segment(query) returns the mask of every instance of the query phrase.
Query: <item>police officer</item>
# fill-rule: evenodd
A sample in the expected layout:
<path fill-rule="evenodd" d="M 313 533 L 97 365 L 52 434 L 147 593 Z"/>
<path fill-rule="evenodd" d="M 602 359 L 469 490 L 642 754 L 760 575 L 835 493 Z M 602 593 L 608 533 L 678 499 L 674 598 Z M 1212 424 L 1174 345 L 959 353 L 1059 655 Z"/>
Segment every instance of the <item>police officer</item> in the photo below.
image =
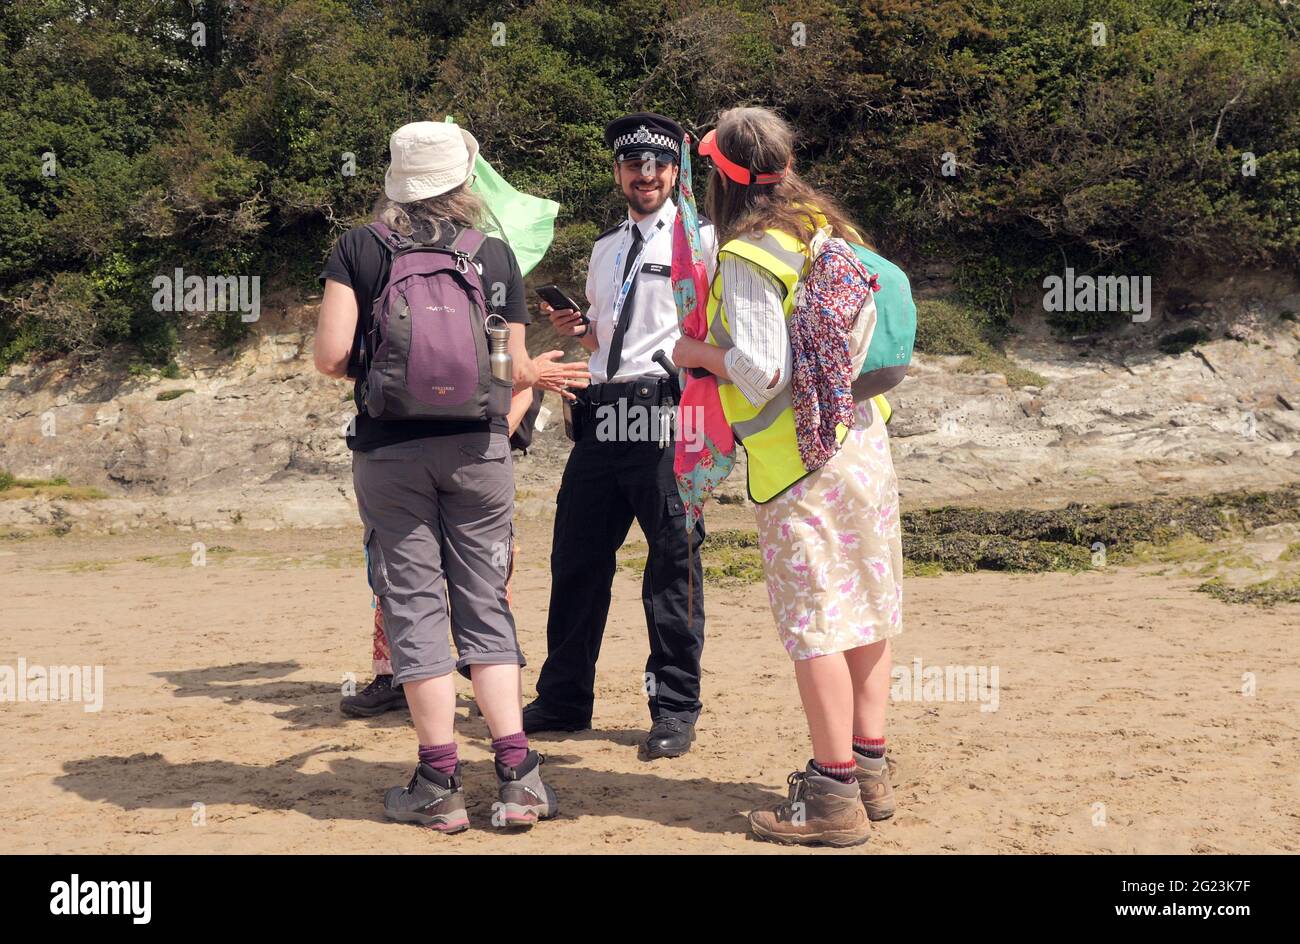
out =
<path fill-rule="evenodd" d="M 688 536 L 673 472 L 673 382 L 652 356 L 659 350 L 670 354 L 681 332 L 671 282 L 672 230 L 678 208 L 670 197 L 678 179 L 683 132 L 676 122 L 656 114 L 637 112 L 609 123 L 604 140 L 613 149 L 613 177 L 627 203 L 627 217 L 595 240 L 586 282 L 587 312 L 543 308 L 560 334 L 577 337 L 590 353 L 591 385 L 572 406 L 575 444 L 566 466 L 558 498 L 551 560 L 552 586 L 547 634 L 548 653 L 537 684 L 538 698 L 524 709 L 525 731 L 583 730 L 591 726 L 596 662 L 609 610 L 616 557 L 635 518 L 650 546 L 641 589 L 651 648 L 643 680 L 653 727 L 642 747 L 647 759 L 678 756 L 689 750 L 700 708 L 700 666 L 704 624 L 702 576 L 698 546 L 705 533 L 700 525 Z M 713 227 L 702 219 L 700 237 L 711 276 L 716 248 Z"/>

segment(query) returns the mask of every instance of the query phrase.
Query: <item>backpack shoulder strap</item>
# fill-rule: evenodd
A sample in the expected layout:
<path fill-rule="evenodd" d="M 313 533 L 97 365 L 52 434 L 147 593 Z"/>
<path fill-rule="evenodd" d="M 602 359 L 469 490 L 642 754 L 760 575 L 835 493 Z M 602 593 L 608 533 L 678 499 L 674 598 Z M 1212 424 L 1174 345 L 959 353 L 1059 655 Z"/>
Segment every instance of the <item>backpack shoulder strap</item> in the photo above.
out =
<path fill-rule="evenodd" d="M 459 231 L 448 247 L 451 250 L 465 253 L 468 258 L 473 259 L 486 240 L 486 236 L 481 232 L 470 227 L 465 227 Z"/>
<path fill-rule="evenodd" d="M 366 225 L 366 229 L 380 244 L 390 255 L 413 244 L 409 238 L 395 232 L 381 222 L 373 222 Z"/>

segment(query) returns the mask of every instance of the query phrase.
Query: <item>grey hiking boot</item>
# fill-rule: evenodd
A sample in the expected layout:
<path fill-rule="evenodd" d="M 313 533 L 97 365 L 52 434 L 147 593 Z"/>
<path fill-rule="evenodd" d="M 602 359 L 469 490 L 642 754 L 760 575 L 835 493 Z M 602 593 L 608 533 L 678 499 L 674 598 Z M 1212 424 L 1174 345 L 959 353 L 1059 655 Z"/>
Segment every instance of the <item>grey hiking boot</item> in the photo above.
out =
<path fill-rule="evenodd" d="M 871 758 L 854 749 L 853 755 L 856 766 L 855 773 L 860 789 L 862 802 L 869 818 L 873 822 L 887 820 L 893 816 L 896 809 L 895 800 L 888 767 L 885 758 Z"/>
<path fill-rule="evenodd" d="M 805 771 L 792 773 L 787 780 L 790 786 L 789 798 L 772 809 L 751 812 L 749 818 L 752 831 L 758 838 L 785 844 L 851 846 L 868 841 L 870 828 L 857 783 L 846 783 L 817 773 L 810 761 Z"/>
<path fill-rule="evenodd" d="M 377 675 L 363 690 L 354 695 L 344 697 L 340 703 L 340 709 L 343 714 L 353 717 L 372 717 L 391 711 L 407 708 L 403 687 L 392 687 L 392 675 Z"/>
<path fill-rule="evenodd" d="M 455 833 L 467 829 L 469 825 L 459 766 L 454 774 L 446 776 L 427 764 L 420 763 L 406 788 L 394 787 L 387 791 L 384 800 L 385 814 L 389 819 L 422 825 L 446 833 Z"/>
<path fill-rule="evenodd" d="M 558 812 L 557 798 L 553 789 L 542 781 L 539 769 L 545 758 L 535 751 L 529 751 L 523 762 L 516 768 L 505 767 L 499 760 L 494 762 L 499 785 L 498 802 L 493 806 L 492 825 L 499 828 L 529 827 L 538 821 L 553 818 Z"/>

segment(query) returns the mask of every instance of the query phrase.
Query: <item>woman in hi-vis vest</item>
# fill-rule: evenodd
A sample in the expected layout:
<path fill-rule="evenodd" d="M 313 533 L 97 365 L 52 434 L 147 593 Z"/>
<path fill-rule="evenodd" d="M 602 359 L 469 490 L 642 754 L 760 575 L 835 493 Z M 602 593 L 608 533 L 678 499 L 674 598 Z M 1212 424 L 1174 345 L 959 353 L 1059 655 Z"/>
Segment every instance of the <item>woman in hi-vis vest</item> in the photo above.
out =
<path fill-rule="evenodd" d="M 791 387 L 792 363 L 788 325 L 799 280 L 808 265 L 809 244 L 820 229 L 858 243 L 862 240 L 839 205 L 801 180 L 793 171 L 793 133 L 786 121 L 764 108 L 737 108 L 722 113 L 717 128 L 702 140 L 699 151 L 714 162 L 708 189 L 708 214 L 718 231 L 719 265 L 709 301 L 708 342 L 683 338 L 672 353 L 678 367 L 703 367 L 719 377 L 723 411 L 747 450 L 750 497 L 754 500 L 765 576 L 780 638 L 794 662 L 799 692 L 811 732 L 813 760 L 789 778 L 790 798 L 772 809 L 750 813 L 754 834 L 780 842 L 852 845 L 866 840 L 870 821 L 893 816 L 894 802 L 885 761 L 884 723 L 890 683 L 890 638 L 901 632 L 902 560 L 897 487 L 884 419 L 869 399 L 859 403 L 838 451 L 815 472 L 804 469 L 797 444 Z M 848 340 L 854 374 L 861 368 L 877 317 L 870 291 L 865 291 Z"/>

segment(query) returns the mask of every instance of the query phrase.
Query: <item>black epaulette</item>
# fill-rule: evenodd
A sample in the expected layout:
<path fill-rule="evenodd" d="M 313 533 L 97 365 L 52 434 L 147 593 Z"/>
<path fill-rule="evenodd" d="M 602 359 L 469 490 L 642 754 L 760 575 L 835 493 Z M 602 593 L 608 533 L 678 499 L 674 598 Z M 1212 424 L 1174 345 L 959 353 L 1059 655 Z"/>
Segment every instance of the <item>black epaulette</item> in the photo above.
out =
<path fill-rule="evenodd" d="M 595 242 L 598 242 L 606 237 L 615 233 L 621 230 L 624 224 L 622 221 L 603 232 L 596 238 Z"/>

